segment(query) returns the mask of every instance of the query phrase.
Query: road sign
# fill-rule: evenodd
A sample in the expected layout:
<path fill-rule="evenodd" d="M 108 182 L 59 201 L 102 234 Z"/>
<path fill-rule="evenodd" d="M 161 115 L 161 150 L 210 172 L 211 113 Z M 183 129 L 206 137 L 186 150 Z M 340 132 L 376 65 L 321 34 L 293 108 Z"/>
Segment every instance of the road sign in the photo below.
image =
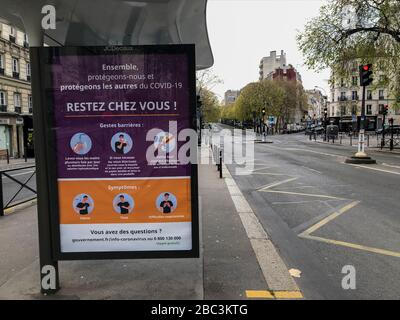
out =
<path fill-rule="evenodd" d="M 45 97 L 41 104 L 35 106 L 35 123 L 46 128 L 42 143 L 46 144 L 46 163 L 38 163 L 40 171 L 46 170 L 49 186 L 39 185 L 39 197 L 48 197 L 49 212 L 51 219 L 52 255 L 54 260 L 125 258 L 195 257 L 199 256 L 197 166 L 190 162 L 182 165 L 178 157 L 180 148 L 188 143 L 178 135 L 185 129 L 194 129 L 196 110 L 194 45 L 174 45 L 170 46 L 153 46 L 32 48 L 32 56 L 39 57 L 40 73 L 42 78 L 39 101 Z M 191 152 L 196 153 L 197 140 L 192 142 Z"/>

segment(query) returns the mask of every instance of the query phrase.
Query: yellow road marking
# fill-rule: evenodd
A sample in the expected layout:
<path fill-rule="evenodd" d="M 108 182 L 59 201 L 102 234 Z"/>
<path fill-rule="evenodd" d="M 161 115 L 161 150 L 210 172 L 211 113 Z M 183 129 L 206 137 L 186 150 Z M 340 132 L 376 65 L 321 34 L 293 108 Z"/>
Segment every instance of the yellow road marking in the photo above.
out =
<path fill-rule="evenodd" d="M 261 299 L 300 299 L 304 298 L 301 292 L 299 291 L 284 291 L 262 290 L 246 290 L 246 297 L 248 298 Z"/>
<path fill-rule="evenodd" d="M 270 291 L 264 290 L 246 290 L 246 297 L 249 298 L 259 298 L 270 299 L 274 299 L 274 297 Z"/>
<path fill-rule="evenodd" d="M 293 192 L 285 191 L 272 190 L 268 190 L 262 189 L 264 190 L 259 190 L 259 191 L 271 193 L 277 193 L 286 194 L 297 195 L 313 197 L 317 197 L 331 199 L 343 200 L 347 200 L 348 199 L 336 197 L 332 196 L 316 194 L 310 194 Z"/>
<path fill-rule="evenodd" d="M 340 241 L 324 238 L 310 235 L 306 234 L 305 235 L 301 234 L 299 237 L 326 243 L 347 247 L 364 251 L 380 254 L 395 257 L 400 258 L 400 252 L 396 252 L 382 249 L 365 246 L 357 244 Z"/>
<path fill-rule="evenodd" d="M 302 299 L 303 297 L 302 293 L 299 291 L 273 291 L 273 293 L 276 299 Z"/>
<path fill-rule="evenodd" d="M 342 214 L 351 209 L 360 203 L 360 201 L 353 201 L 353 202 L 343 207 L 339 210 L 333 213 L 327 217 L 323 219 L 300 234 L 299 236 L 308 235 L 313 232 L 314 232 L 329 222 L 335 219 Z"/>

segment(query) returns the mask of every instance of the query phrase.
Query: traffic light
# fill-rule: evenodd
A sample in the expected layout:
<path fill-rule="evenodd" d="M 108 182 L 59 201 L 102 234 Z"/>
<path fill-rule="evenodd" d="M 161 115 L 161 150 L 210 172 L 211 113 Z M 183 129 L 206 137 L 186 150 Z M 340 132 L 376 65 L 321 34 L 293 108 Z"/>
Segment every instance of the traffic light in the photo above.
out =
<path fill-rule="evenodd" d="M 383 114 L 384 115 L 388 115 L 388 105 L 385 105 L 383 109 L 382 115 Z"/>
<path fill-rule="evenodd" d="M 265 108 L 263 108 L 262 111 L 262 115 L 264 116 L 266 112 Z"/>
<path fill-rule="evenodd" d="M 372 69 L 372 64 L 365 64 L 367 65 L 362 65 L 359 67 L 360 75 L 360 86 L 366 86 L 370 85 L 373 81 L 372 74 L 373 74 Z"/>

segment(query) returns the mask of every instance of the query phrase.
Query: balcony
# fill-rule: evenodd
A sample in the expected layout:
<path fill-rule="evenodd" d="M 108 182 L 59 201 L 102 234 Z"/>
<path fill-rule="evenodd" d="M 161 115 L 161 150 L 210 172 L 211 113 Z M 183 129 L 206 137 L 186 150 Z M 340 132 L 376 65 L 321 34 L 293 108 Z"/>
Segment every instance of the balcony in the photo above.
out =
<path fill-rule="evenodd" d="M 383 96 L 379 96 L 379 100 L 385 100 L 385 97 Z"/>
<path fill-rule="evenodd" d="M 14 107 L 15 114 L 16 113 L 21 114 L 22 110 L 21 107 Z"/>
<path fill-rule="evenodd" d="M 0 112 L 7 112 L 7 105 L 0 105 Z"/>
<path fill-rule="evenodd" d="M 338 101 L 348 101 L 348 98 L 345 96 L 340 96 L 338 99 Z"/>
<path fill-rule="evenodd" d="M 13 78 L 19 79 L 19 72 L 13 72 Z"/>
<path fill-rule="evenodd" d="M 9 41 L 13 43 L 17 42 L 16 41 L 16 40 L 15 36 L 9 35 Z"/>

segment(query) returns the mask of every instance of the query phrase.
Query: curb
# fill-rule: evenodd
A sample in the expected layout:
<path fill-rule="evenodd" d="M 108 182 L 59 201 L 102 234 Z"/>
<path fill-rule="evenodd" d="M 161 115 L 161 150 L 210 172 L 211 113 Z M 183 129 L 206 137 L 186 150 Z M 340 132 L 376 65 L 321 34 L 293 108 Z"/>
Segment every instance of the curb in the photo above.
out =
<path fill-rule="evenodd" d="M 11 214 L 21 210 L 32 206 L 37 204 L 37 199 L 34 199 L 25 203 L 19 204 L 10 208 L 5 209 L 4 212 L 4 216 L 7 216 Z"/>
<path fill-rule="evenodd" d="M 302 299 L 304 298 L 301 292 L 275 247 L 266 231 L 261 224 L 256 215 L 245 198 L 224 163 L 223 165 L 224 179 L 229 192 L 238 214 L 255 254 L 261 270 L 269 290 L 247 290 L 246 293 L 247 298 L 258 299 Z"/>

